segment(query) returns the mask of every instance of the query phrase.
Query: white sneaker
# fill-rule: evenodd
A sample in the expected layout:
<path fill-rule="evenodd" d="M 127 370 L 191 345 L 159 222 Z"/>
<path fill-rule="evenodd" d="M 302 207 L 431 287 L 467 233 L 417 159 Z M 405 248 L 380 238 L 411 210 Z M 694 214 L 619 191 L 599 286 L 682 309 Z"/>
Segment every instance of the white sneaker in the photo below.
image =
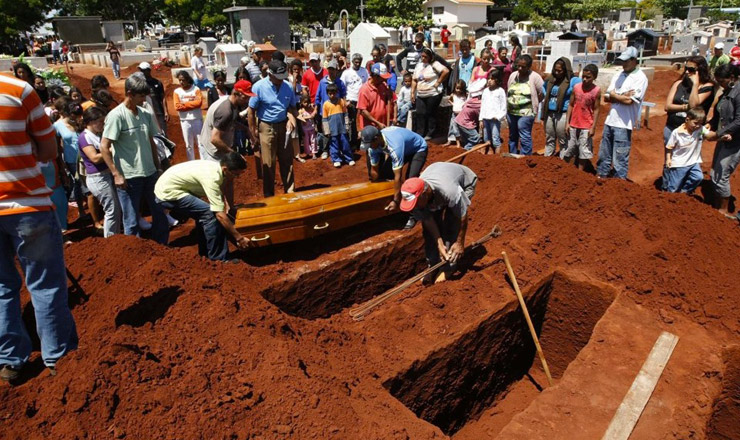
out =
<path fill-rule="evenodd" d="M 348 164 L 349 166 L 353 166 L 357 163 L 353 160 L 352 160 L 351 161 L 350 160 Z"/>
<path fill-rule="evenodd" d="M 325 152 L 321 154 L 321 159 L 327 159 L 329 157 L 327 152 Z"/>
<path fill-rule="evenodd" d="M 152 227 L 151 223 L 144 219 L 145 218 L 140 217 L 138 221 L 138 225 L 141 231 L 147 231 L 151 229 Z"/>
<path fill-rule="evenodd" d="M 339 168 L 341 167 L 341 163 L 339 162 L 334 162 L 333 165 L 335 168 Z"/>
<path fill-rule="evenodd" d="M 170 227 L 174 227 L 178 225 L 179 223 L 179 221 L 168 214 L 166 214 L 168 222 Z"/>

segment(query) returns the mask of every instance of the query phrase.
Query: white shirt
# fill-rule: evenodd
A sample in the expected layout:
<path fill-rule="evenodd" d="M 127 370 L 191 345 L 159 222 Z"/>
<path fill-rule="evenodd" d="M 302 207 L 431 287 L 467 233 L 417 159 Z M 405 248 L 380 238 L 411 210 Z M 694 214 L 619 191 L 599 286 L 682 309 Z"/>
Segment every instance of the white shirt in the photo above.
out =
<path fill-rule="evenodd" d="M 501 121 L 506 117 L 507 111 L 507 97 L 502 87 L 497 87 L 494 91 L 487 87 L 483 91 L 481 98 L 481 107 L 479 116 L 479 120 L 496 120 Z"/>
<path fill-rule="evenodd" d="M 200 75 L 202 79 L 207 79 L 207 71 L 205 65 L 200 57 L 194 56 L 191 59 L 191 68 L 199 74 L 193 79 L 198 80 L 197 76 Z"/>
<path fill-rule="evenodd" d="M 51 43 L 51 47 L 52 51 L 60 50 L 61 42 L 62 41 L 58 41 L 54 40 Z"/>
<path fill-rule="evenodd" d="M 690 134 L 687 130 L 685 124 L 681 124 L 677 129 L 673 130 L 666 145 L 666 149 L 672 150 L 671 164 L 670 168 L 676 168 L 689 166 L 702 163 L 701 152 L 703 137 L 708 131 L 704 126 Z"/>
<path fill-rule="evenodd" d="M 398 103 L 410 103 L 411 101 L 411 87 L 407 87 L 403 85 L 400 90 L 397 96 L 398 98 Z"/>
<path fill-rule="evenodd" d="M 610 111 L 606 119 L 605 124 L 617 128 L 633 129 L 633 125 L 637 123 L 640 113 L 641 105 L 645 95 L 648 84 L 648 80 L 644 73 L 637 67 L 635 70 L 628 74 L 623 72 L 613 77 L 611 82 L 606 92 L 608 94 L 623 94 L 633 90 L 632 104 L 624 104 L 612 101 Z"/>
<path fill-rule="evenodd" d="M 347 101 L 358 101 L 359 93 L 361 86 L 368 81 L 369 75 L 367 69 L 361 66 L 358 70 L 355 70 L 353 66 L 351 66 L 343 71 L 340 78 L 346 87 L 346 97 Z"/>

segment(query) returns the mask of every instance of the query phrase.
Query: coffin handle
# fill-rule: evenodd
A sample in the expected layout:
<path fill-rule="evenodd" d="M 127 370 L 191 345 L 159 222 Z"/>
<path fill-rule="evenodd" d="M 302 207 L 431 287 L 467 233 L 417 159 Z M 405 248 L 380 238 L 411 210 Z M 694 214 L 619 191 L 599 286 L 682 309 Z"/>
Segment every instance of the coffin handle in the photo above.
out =
<path fill-rule="evenodd" d="M 263 241 L 271 239 L 269 234 L 265 234 L 265 236 L 261 238 L 257 238 L 256 236 L 251 237 L 250 240 L 250 241 L 255 242 Z"/>
<path fill-rule="evenodd" d="M 316 225 L 312 228 L 315 230 L 321 230 L 325 229 L 329 227 L 329 223 L 325 221 L 323 225 Z"/>

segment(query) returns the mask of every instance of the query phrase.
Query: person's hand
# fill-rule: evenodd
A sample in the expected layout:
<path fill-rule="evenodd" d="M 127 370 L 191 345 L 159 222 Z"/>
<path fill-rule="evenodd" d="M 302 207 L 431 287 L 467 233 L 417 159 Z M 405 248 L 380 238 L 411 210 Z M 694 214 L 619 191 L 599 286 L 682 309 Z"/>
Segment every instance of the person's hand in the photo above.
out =
<path fill-rule="evenodd" d="M 389 212 L 395 212 L 397 209 L 398 211 L 398 203 L 394 200 L 392 200 L 384 209 Z"/>
<path fill-rule="evenodd" d="M 630 97 L 630 98 L 635 95 L 635 91 L 634 90 L 630 90 L 627 92 L 622 94 L 623 96 Z"/>
<path fill-rule="evenodd" d="M 164 116 L 164 118 L 165 122 L 169 122 L 170 118 L 170 116 L 167 112 Z"/>
<path fill-rule="evenodd" d="M 415 96 L 411 96 L 411 100 L 412 106 L 415 105 L 416 98 Z"/>
<path fill-rule="evenodd" d="M 251 129 L 250 132 L 251 142 L 255 145 L 259 144 L 257 143 L 258 139 L 257 130 L 255 129 Z"/>
<path fill-rule="evenodd" d="M 671 158 L 667 158 L 666 161 L 665 167 L 668 168 L 670 168 L 672 164 L 672 162 Z"/>
<path fill-rule="evenodd" d="M 566 123 L 565 129 L 565 133 L 567 134 L 571 132 L 570 131 L 571 127 L 570 127 L 569 123 Z"/>
<path fill-rule="evenodd" d="M 237 239 L 236 243 L 238 248 L 243 250 L 249 248 L 251 243 L 249 239 L 248 240 L 245 236 L 241 236 Z"/>
<path fill-rule="evenodd" d="M 692 74 L 688 76 L 691 80 L 694 86 L 695 86 L 699 84 L 699 76 L 698 71 L 697 71 Z"/>
<path fill-rule="evenodd" d="M 286 128 L 287 132 L 292 132 L 295 128 L 295 123 L 290 119 L 289 118 L 286 124 Z"/>
<path fill-rule="evenodd" d="M 378 129 L 381 130 L 385 129 L 386 127 L 386 125 L 382 123 L 379 122 L 378 125 Z"/>
<path fill-rule="evenodd" d="M 726 134 L 721 137 L 720 138 L 719 140 L 723 142 L 731 142 L 732 140 L 732 135 L 730 134 Z"/>
<path fill-rule="evenodd" d="M 126 189 L 127 187 L 127 183 L 125 177 L 119 173 L 114 174 L 114 183 L 116 187 L 122 189 Z"/>
<path fill-rule="evenodd" d="M 593 137 L 595 134 L 595 128 L 593 127 L 589 129 L 588 136 L 589 137 L 593 138 Z"/>
<path fill-rule="evenodd" d="M 437 243 L 438 249 L 441 259 L 445 261 L 449 261 L 450 257 L 447 249 L 442 239 L 441 238 L 437 240 Z"/>
<path fill-rule="evenodd" d="M 451 247 L 449 253 L 449 260 L 452 264 L 457 263 L 464 253 L 464 249 L 463 245 L 458 242 L 455 242 Z"/>

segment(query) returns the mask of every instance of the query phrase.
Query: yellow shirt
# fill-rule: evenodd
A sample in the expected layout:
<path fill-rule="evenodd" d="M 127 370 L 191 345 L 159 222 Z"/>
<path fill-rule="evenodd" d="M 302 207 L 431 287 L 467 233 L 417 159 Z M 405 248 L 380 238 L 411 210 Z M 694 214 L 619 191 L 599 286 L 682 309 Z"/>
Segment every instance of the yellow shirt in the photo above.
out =
<path fill-rule="evenodd" d="M 217 162 L 202 160 L 194 160 L 177 164 L 171 167 L 161 175 L 155 186 L 154 192 L 156 197 L 163 201 L 172 201 L 179 200 L 188 195 L 207 198 L 213 212 L 222 212 L 225 208 L 221 186 L 224 178 L 221 165 Z"/>

